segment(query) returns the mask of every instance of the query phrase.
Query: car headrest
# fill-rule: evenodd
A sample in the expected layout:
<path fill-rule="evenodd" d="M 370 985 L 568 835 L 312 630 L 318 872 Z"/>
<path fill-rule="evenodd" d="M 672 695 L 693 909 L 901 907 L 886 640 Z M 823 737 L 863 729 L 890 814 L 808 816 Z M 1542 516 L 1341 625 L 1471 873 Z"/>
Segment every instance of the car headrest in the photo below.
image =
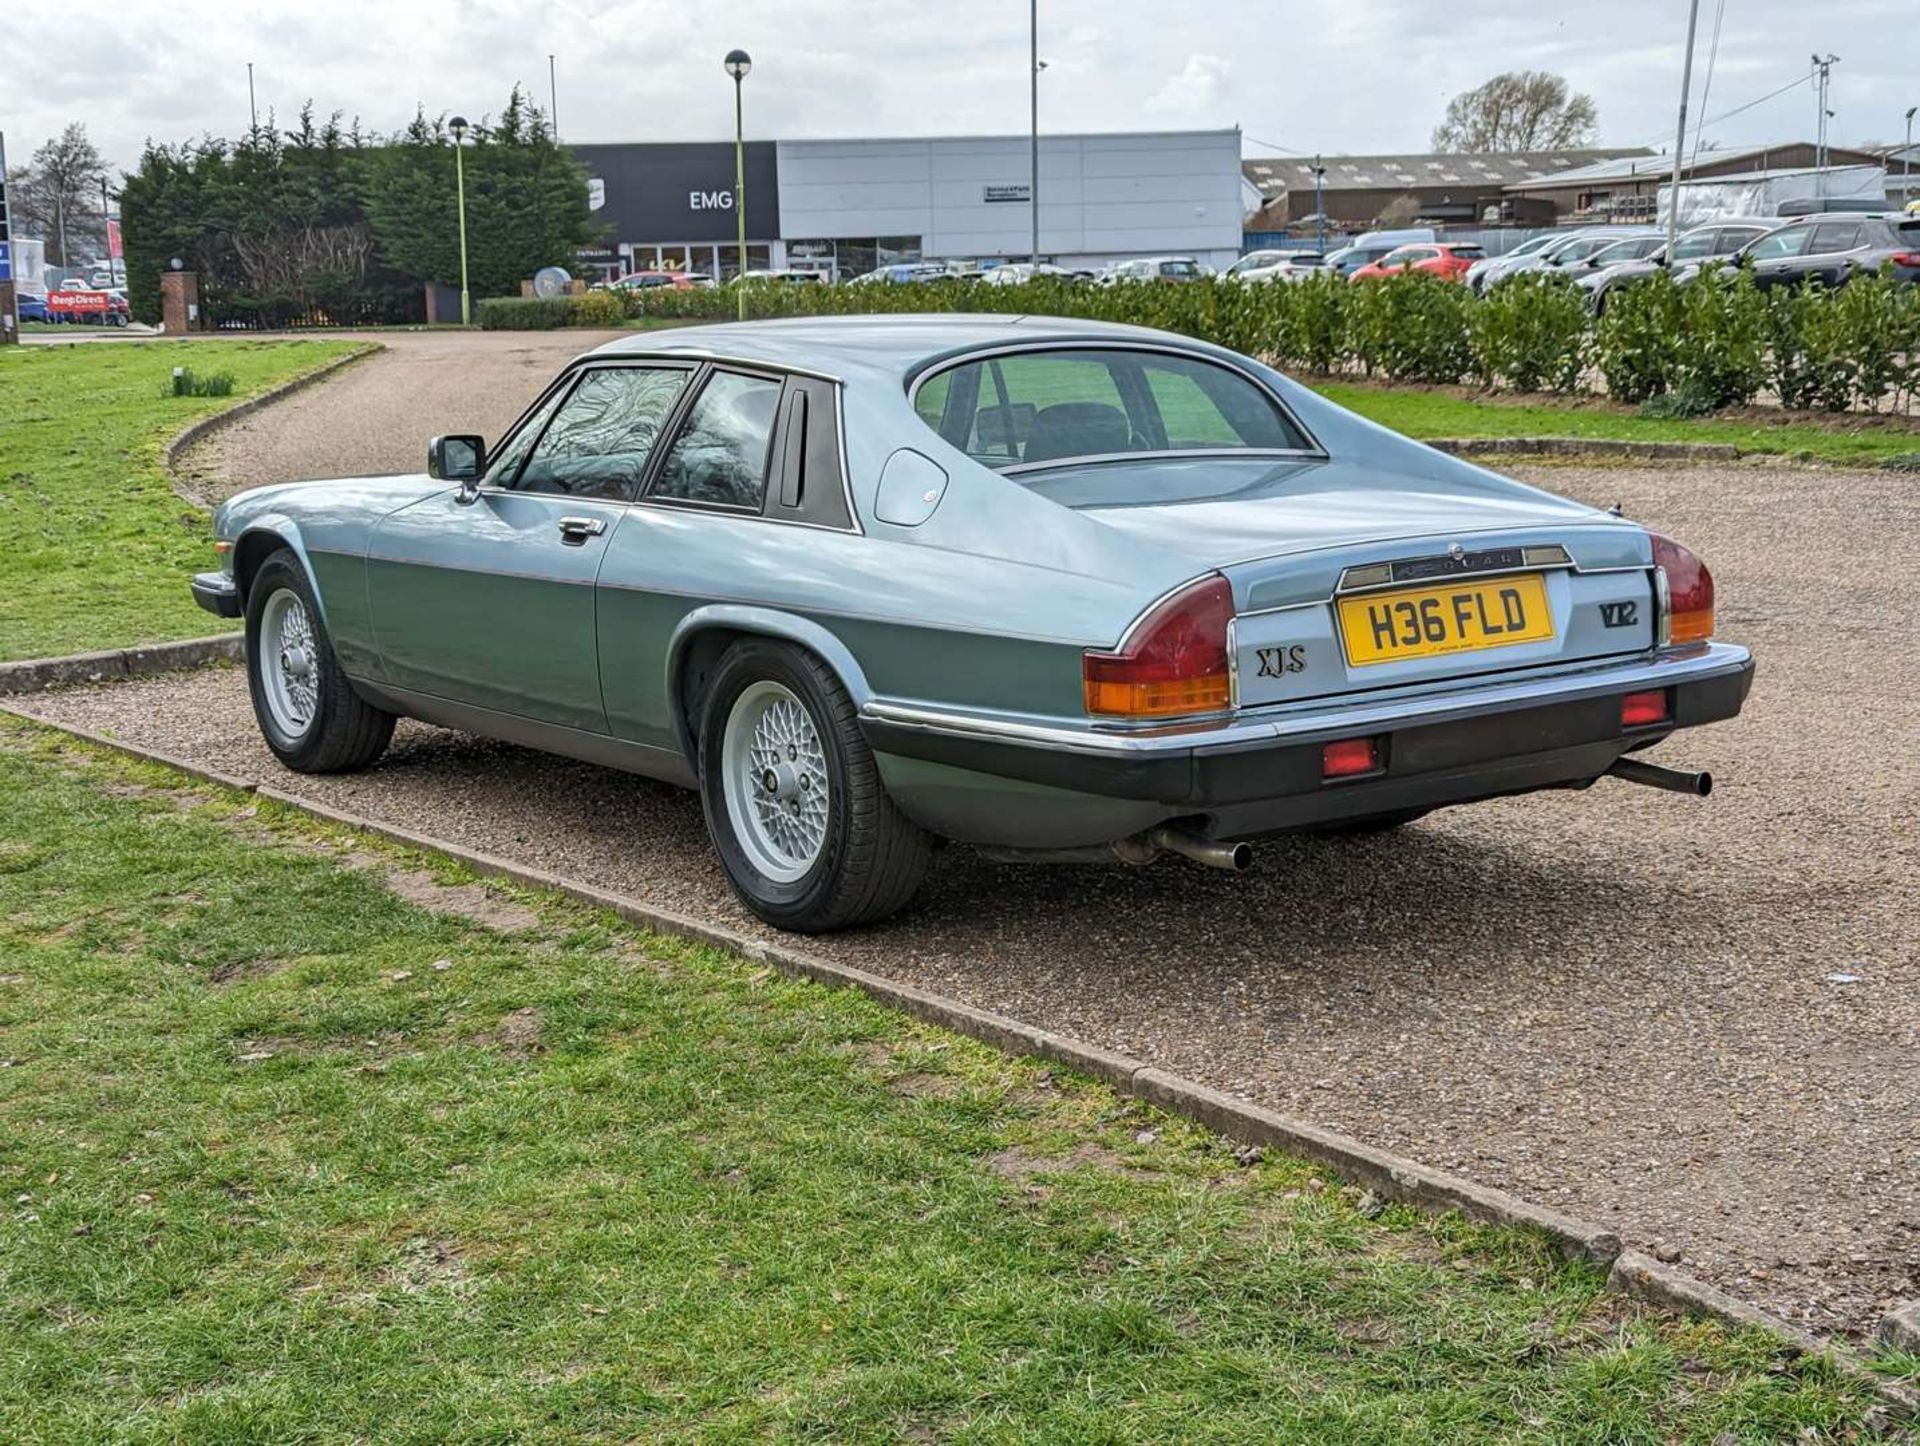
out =
<path fill-rule="evenodd" d="M 1032 462 L 1065 457 L 1106 454 L 1129 450 L 1131 440 L 1130 426 L 1123 411 L 1113 405 L 1094 402 L 1070 402 L 1049 405 L 1037 413 L 1030 428 L 1022 460 Z"/>

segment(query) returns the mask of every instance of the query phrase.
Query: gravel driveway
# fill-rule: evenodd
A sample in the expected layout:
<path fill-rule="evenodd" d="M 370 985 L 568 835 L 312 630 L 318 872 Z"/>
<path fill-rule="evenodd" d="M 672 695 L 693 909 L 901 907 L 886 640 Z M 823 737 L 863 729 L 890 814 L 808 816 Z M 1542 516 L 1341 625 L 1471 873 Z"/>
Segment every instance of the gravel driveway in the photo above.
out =
<path fill-rule="evenodd" d="M 478 433 L 495 444 L 567 360 L 625 332 L 570 330 L 547 332 L 403 331 L 337 334 L 340 339 L 380 342 L 384 350 L 352 365 L 310 392 L 241 418 L 211 435 L 181 457 L 177 472 L 183 489 L 209 504 L 254 485 L 322 476 L 356 476 L 424 470 L 427 440 L 442 433 Z"/>
<path fill-rule="evenodd" d="M 1546 794 L 1439 813 L 1388 838 L 1270 842 L 1246 876 L 1226 876 L 1170 857 L 1147 869 L 997 866 L 960 847 L 942 852 L 923 896 L 892 924 L 805 947 L 1098 1043 L 1621 1230 L 1631 1244 L 1679 1248 L 1687 1266 L 1738 1294 L 1821 1332 L 1862 1333 L 1897 1299 L 1920 1294 L 1920 712 L 1920 597 L 1904 561 L 1920 547 L 1920 493 L 1898 475 L 1770 468 L 1529 468 L 1530 479 L 1670 529 L 1709 558 L 1720 586 L 1722 634 L 1754 647 L 1761 671 L 1745 716 L 1659 748 L 1659 760 L 1715 770 L 1716 794 L 1703 802 L 1605 780 L 1585 794 Z M 407 723 L 381 766 L 361 777 L 293 779 L 258 745 L 241 673 L 230 670 L 49 696 L 36 709 L 683 911 L 758 930 L 725 890 L 694 797 L 647 781 Z M 256 419 L 282 440 L 249 465 L 325 474 L 349 444 L 406 467 L 428 425 L 367 364 Z M 486 365 L 525 396 L 538 384 L 531 365 L 503 352 Z"/>

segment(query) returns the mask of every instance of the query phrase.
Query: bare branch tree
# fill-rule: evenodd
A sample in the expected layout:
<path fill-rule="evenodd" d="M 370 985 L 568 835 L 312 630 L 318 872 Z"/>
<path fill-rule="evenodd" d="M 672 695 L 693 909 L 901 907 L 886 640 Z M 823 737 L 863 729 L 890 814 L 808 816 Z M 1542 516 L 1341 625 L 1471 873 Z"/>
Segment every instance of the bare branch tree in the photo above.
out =
<path fill-rule="evenodd" d="M 1442 123 L 1432 134 L 1431 143 L 1436 151 L 1481 153 L 1544 150 L 1591 144 L 1595 131 L 1598 111 L 1590 95 L 1571 93 L 1564 78 L 1545 72 L 1525 71 L 1500 74 L 1477 88 L 1452 98 Z"/>
<path fill-rule="evenodd" d="M 47 229 L 59 266 L 72 266 L 72 241 L 104 236 L 104 223 L 99 213 L 99 187 L 107 171 L 104 161 L 88 137 L 84 124 L 71 123 L 59 136 L 49 140 L 34 152 L 29 167 L 9 177 L 9 194 L 19 185 L 26 219 Z"/>

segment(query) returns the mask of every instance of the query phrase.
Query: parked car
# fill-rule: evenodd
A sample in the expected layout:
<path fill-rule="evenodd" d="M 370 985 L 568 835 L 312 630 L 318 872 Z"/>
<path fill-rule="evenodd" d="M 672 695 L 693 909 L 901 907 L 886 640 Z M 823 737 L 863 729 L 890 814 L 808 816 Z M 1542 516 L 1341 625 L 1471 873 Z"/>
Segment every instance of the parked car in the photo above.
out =
<path fill-rule="evenodd" d="M 1403 270 L 1413 269 L 1451 281 L 1463 281 L 1471 265 L 1485 256 L 1484 248 L 1475 243 L 1430 243 L 1400 247 L 1379 260 L 1353 271 L 1349 279 L 1356 282 L 1382 278 Z"/>
<path fill-rule="evenodd" d="M 608 283 L 608 289 L 623 290 L 665 288 L 681 290 L 694 289 L 699 282 L 707 279 L 686 271 L 644 269 L 625 274 Z"/>
<path fill-rule="evenodd" d="M 47 296 L 21 292 L 16 294 L 15 299 L 18 319 L 20 323 L 33 322 L 51 322 L 53 318 L 49 310 Z"/>
<path fill-rule="evenodd" d="M 984 271 L 979 278 L 985 283 L 998 286 L 1023 284 L 1036 278 L 1050 278 L 1066 281 L 1078 279 L 1076 273 L 1053 264 L 1038 263 L 1007 262 L 994 266 Z"/>
<path fill-rule="evenodd" d="M 1465 279 L 1469 287 L 1477 294 L 1483 294 L 1487 286 L 1515 264 L 1565 239 L 1565 233 L 1547 232 L 1532 238 L 1509 251 L 1497 256 L 1489 256 L 1475 262 L 1470 268 Z"/>
<path fill-rule="evenodd" d="M 434 438 L 422 474 L 274 485 L 229 498 L 213 517 L 221 567 L 191 581 L 207 610 L 246 622 L 249 690 L 265 745 L 291 770 L 326 774 L 377 760 L 402 714 L 697 787 L 720 863 L 745 905 L 773 926 L 817 932 L 881 919 L 910 899 L 943 837 L 1015 859 L 1146 862 L 1163 850 L 1227 869 L 1247 865 L 1251 840 L 1295 831 L 1388 829 L 1440 806 L 1614 777 L 1704 793 L 1705 777 L 1657 768 L 1635 756 L 1676 731 L 1737 714 L 1752 678 L 1747 650 L 1713 640 L 1714 581 L 1700 558 L 1656 532 L 1394 436 L 1247 357 L 1169 332 L 1049 317 L 940 314 L 796 319 L 655 332 L 614 341 L 568 365 L 496 447 L 469 435 Z"/>
<path fill-rule="evenodd" d="M 1126 281 L 1154 281 L 1172 283 L 1181 283 L 1204 279 L 1210 273 L 1195 258 L 1183 256 L 1133 258 L 1118 263 L 1104 275 L 1103 284 L 1110 285 Z"/>
<path fill-rule="evenodd" d="M 1572 232 L 1528 255 L 1515 257 L 1508 265 L 1495 272 L 1482 273 L 1481 294 L 1519 275 L 1540 270 L 1557 275 L 1620 240 L 1633 235 L 1658 235 L 1654 232 L 1624 231 L 1614 228 L 1609 230 Z"/>
<path fill-rule="evenodd" d="M 939 262 L 910 262 L 888 264 L 850 279 L 847 284 L 854 285 L 920 284 L 950 279 L 947 268 Z"/>
<path fill-rule="evenodd" d="M 1796 221 L 1776 229 L 1743 247 L 1732 259 L 1750 268 L 1756 285 L 1764 290 L 1779 286 L 1799 286 L 1814 280 L 1835 289 L 1859 274 L 1887 267 L 1897 280 L 1911 285 L 1920 280 L 1920 218 L 1888 212 L 1875 215 L 1826 213 Z"/>
<path fill-rule="evenodd" d="M 784 285 L 789 284 L 820 284 L 822 280 L 821 274 L 815 270 L 784 269 L 751 269 L 742 273 L 737 280 L 750 284 Z"/>
<path fill-rule="evenodd" d="M 1327 258 L 1320 252 L 1312 250 L 1279 250 L 1267 249 L 1248 253 L 1230 266 L 1221 274 L 1225 277 L 1247 281 L 1298 280 L 1324 270 Z"/>
<path fill-rule="evenodd" d="M 1666 239 L 1662 233 L 1651 231 L 1619 239 L 1601 247 L 1586 256 L 1549 269 L 1563 279 L 1578 283 L 1591 276 L 1618 266 L 1646 259 L 1664 249 Z"/>
<path fill-rule="evenodd" d="M 1621 289 L 1667 269 L 1679 281 L 1689 280 L 1701 267 L 1725 261 L 1744 246 L 1774 228 L 1777 223 L 1767 220 L 1730 218 L 1692 228 L 1678 237 L 1670 264 L 1664 244 L 1658 245 L 1639 259 L 1598 267 L 1576 278 L 1576 284 L 1586 293 L 1591 309 L 1598 314 Z M 1601 251 L 1591 261 L 1598 262 L 1608 254 Z"/>

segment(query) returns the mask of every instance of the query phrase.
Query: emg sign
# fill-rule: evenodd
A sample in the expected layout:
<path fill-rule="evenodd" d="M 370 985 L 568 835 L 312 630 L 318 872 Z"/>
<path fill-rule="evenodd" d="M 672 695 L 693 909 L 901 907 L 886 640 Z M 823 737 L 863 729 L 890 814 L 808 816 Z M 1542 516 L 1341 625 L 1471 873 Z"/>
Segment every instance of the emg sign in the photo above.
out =
<path fill-rule="evenodd" d="M 734 196 L 731 190 L 712 191 L 692 190 L 689 194 L 689 208 L 694 211 L 711 210 L 732 210 L 734 203 Z"/>

